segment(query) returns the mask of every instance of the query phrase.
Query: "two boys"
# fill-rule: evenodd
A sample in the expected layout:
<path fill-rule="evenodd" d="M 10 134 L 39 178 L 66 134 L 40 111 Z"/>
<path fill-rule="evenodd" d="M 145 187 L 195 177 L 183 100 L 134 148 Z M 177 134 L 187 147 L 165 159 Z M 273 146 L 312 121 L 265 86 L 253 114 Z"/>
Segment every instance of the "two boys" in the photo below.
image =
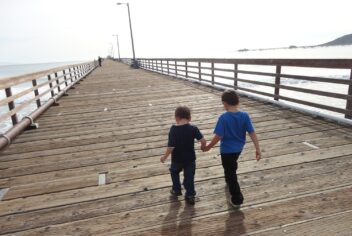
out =
<path fill-rule="evenodd" d="M 256 152 L 256 160 L 259 161 L 261 157 L 259 143 L 251 121 L 248 114 L 239 110 L 239 98 L 237 94 L 234 90 L 227 90 L 222 95 L 222 102 L 226 112 L 221 115 L 218 120 L 214 130 L 214 137 L 208 145 L 197 127 L 190 124 L 191 119 L 190 110 L 186 107 L 178 107 L 175 112 L 175 117 L 177 125 L 173 125 L 170 129 L 168 147 L 163 157 L 159 161 L 164 162 L 171 153 L 172 157 L 170 172 L 173 184 L 171 192 L 172 196 L 178 196 L 182 195 L 179 174 L 183 169 L 184 173 L 184 180 L 183 184 L 186 190 L 185 200 L 193 206 L 196 193 L 194 189 L 195 160 L 194 139 L 200 140 L 202 151 L 208 151 L 216 145 L 220 141 L 220 149 L 222 164 L 224 169 L 225 179 L 230 191 L 231 197 L 230 204 L 234 207 L 238 208 L 242 204 L 244 199 L 239 185 L 237 179 L 237 161 L 243 149 L 246 139 L 246 133 L 248 132 L 255 146 Z"/>

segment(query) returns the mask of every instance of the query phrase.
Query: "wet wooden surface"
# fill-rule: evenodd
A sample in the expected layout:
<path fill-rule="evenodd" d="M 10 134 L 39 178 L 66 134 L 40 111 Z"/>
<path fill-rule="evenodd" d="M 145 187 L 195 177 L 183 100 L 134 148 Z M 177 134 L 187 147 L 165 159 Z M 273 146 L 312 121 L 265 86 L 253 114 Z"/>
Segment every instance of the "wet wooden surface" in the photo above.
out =
<path fill-rule="evenodd" d="M 352 230 L 352 129 L 257 101 L 241 97 L 241 107 L 250 114 L 257 132 L 263 152 L 263 159 L 259 162 L 254 161 L 254 148 L 249 139 L 239 162 L 239 178 L 246 201 L 240 211 L 231 209 L 227 203 L 227 195 L 218 148 L 202 154 L 197 143 L 197 163 L 196 180 L 197 200 L 194 207 L 185 204 L 183 197 L 176 200 L 169 197 L 171 182 L 168 172 L 168 164 L 161 164 L 158 159 L 163 154 L 169 129 L 174 120 L 173 114 L 176 106 L 181 104 L 192 107 L 192 122 L 198 126 L 208 140 L 212 138 L 212 132 L 217 118 L 223 111 L 220 99 L 221 92 L 195 84 L 141 70 L 134 70 L 125 65 L 110 61 L 105 61 L 102 68 L 97 69 L 65 97 L 60 100 L 60 106 L 52 107 L 38 120 L 41 128 L 24 132 L 14 143 L 0 155 L 0 189 L 10 188 L 0 202 L 0 235 L 243 235 L 349 235 Z M 102 172 L 108 172 L 106 185 L 98 186 L 98 175 Z M 319 150 L 307 145 L 304 142 L 317 146 Z"/>

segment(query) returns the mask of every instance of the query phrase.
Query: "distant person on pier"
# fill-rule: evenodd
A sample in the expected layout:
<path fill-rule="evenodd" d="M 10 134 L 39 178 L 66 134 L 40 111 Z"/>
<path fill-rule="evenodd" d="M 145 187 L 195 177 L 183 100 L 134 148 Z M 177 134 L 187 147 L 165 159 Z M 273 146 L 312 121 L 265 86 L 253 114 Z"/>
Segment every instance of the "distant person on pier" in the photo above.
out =
<path fill-rule="evenodd" d="M 101 68 L 102 65 L 102 59 L 99 55 L 98 59 L 98 63 Z"/>
<path fill-rule="evenodd" d="M 219 117 L 214 130 L 214 136 L 212 140 L 202 151 L 208 151 L 218 143 L 218 141 L 221 141 L 220 147 L 221 159 L 224 170 L 225 179 L 231 195 L 231 198 L 229 204 L 238 209 L 244 200 L 237 178 L 237 170 L 238 164 L 237 162 L 246 142 L 246 133 L 248 132 L 254 144 L 256 151 L 256 159 L 258 162 L 261 158 L 261 153 L 258 140 L 249 115 L 245 112 L 239 110 L 239 97 L 234 90 L 228 90 L 222 93 L 222 102 L 226 112 Z"/>
<path fill-rule="evenodd" d="M 175 111 L 175 115 L 176 125 L 172 125 L 169 132 L 168 145 L 166 152 L 160 159 L 163 164 L 170 154 L 172 154 L 171 165 L 169 169 L 173 185 L 170 192 L 172 196 L 177 197 L 182 195 L 179 172 L 183 171 L 184 176 L 183 185 L 186 191 L 185 195 L 185 199 L 188 204 L 195 205 L 195 197 L 196 193 L 194 183 L 194 178 L 196 166 L 196 157 L 194 147 L 194 140 L 196 139 L 201 142 L 201 147 L 202 151 L 206 147 L 206 142 L 198 128 L 195 126 L 190 124 L 191 118 L 191 113 L 189 108 L 185 106 L 178 106 Z"/>

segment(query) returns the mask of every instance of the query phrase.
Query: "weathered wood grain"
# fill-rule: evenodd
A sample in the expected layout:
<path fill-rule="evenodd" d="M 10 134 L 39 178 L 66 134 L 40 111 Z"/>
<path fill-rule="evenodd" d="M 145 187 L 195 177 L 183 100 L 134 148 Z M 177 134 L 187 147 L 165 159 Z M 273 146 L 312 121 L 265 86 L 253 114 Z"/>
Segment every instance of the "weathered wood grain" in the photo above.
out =
<path fill-rule="evenodd" d="M 7 150 L 0 154 L 0 188 L 10 188 L 0 203 L 0 235 L 190 235 L 235 235 L 239 233 L 254 235 L 280 235 L 284 232 L 294 236 L 315 232 L 345 235 L 350 232 L 352 171 L 352 128 L 314 118 L 247 98 L 241 97 L 241 108 L 250 114 L 260 140 L 263 156 L 260 162 L 254 161 L 254 148 L 249 138 L 239 161 L 239 180 L 246 199 L 241 212 L 234 212 L 227 204 L 227 196 L 218 147 L 207 153 L 202 153 L 197 143 L 197 166 L 196 179 L 197 201 L 194 207 L 187 206 L 181 197 L 177 200 L 168 198 L 171 183 L 167 164 L 160 164 L 159 159 L 165 149 L 168 130 L 174 121 L 174 109 L 179 103 L 192 107 L 192 120 L 201 130 L 207 139 L 211 139 L 217 117 L 224 111 L 220 99 L 221 91 L 142 70 L 134 70 L 125 65 L 110 61 L 104 61 L 103 67 L 97 69 L 65 97 L 60 100 L 60 106 L 52 107 L 38 120 L 41 128 L 24 132 Z M 102 172 L 108 172 L 106 185 L 98 186 L 98 175 Z M 318 226 L 330 221 L 334 223 L 332 227 Z M 318 149 L 303 144 L 303 142 L 315 145 Z"/>

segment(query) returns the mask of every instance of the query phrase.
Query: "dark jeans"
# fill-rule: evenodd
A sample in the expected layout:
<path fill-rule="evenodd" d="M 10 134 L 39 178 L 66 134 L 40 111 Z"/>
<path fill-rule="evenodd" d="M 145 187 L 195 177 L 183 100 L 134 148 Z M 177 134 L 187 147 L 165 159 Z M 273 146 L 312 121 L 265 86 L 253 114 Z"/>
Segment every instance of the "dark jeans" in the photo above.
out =
<path fill-rule="evenodd" d="M 179 163 L 173 162 L 171 163 L 170 172 L 173 185 L 172 189 L 176 192 L 181 192 L 180 173 L 183 169 L 184 175 L 183 185 L 186 190 L 186 192 L 185 196 L 188 197 L 195 196 L 196 194 L 194 184 L 194 178 L 196 165 L 194 160 L 193 162 L 183 163 Z"/>
<path fill-rule="evenodd" d="M 238 165 L 237 161 L 241 153 L 241 152 L 237 153 L 222 153 L 221 155 L 222 165 L 224 169 L 225 179 L 228 185 L 230 194 L 231 194 L 232 198 L 232 202 L 239 205 L 243 203 L 243 197 L 237 178 L 237 171 Z"/>

